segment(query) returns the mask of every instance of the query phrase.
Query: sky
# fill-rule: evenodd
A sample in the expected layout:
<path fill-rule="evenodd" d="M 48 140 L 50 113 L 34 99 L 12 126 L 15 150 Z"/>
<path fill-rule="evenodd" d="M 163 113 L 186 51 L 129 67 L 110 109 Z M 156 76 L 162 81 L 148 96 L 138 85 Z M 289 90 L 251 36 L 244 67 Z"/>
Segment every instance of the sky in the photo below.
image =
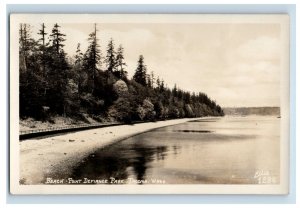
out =
<path fill-rule="evenodd" d="M 193 92 L 203 92 L 223 107 L 280 106 L 280 70 L 282 43 L 280 24 L 264 23 L 182 23 L 148 23 L 144 24 L 138 23 L 102 23 L 97 25 L 100 48 L 104 56 L 109 39 L 113 38 L 116 48 L 120 43 L 124 48 L 124 54 L 130 79 L 136 68 L 139 55 L 143 55 L 149 72 L 153 71 L 155 75 L 161 77 L 169 87 L 173 87 L 175 83 L 181 89 Z M 75 54 L 77 43 L 81 43 L 81 49 L 84 53 L 88 47 L 87 37 L 93 30 L 94 25 L 85 23 L 65 24 L 61 23 L 61 32 L 66 34 L 65 50 L 70 57 Z M 34 38 L 40 25 L 36 24 L 31 26 Z M 46 30 L 49 34 L 54 24 L 46 24 Z"/>

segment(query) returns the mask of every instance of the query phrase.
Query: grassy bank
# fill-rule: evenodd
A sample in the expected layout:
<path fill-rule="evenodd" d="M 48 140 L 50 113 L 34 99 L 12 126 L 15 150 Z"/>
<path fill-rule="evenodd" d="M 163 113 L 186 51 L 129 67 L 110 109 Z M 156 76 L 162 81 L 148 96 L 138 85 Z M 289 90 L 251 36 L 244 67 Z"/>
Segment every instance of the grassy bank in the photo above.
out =
<path fill-rule="evenodd" d="M 20 131 L 24 131 L 40 129 L 45 129 L 59 127 L 66 127 L 80 125 L 87 125 L 104 124 L 115 123 L 115 121 L 106 119 L 107 120 L 101 120 L 101 121 L 94 119 L 91 117 L 87 115 L 83 115 L 83 119 L 78 119 L 67 117 L 56 116 L 51 118 L 46 121 L 40 121 L 32 118 L 20 119 L 19 124 L 19 129 Z"/>

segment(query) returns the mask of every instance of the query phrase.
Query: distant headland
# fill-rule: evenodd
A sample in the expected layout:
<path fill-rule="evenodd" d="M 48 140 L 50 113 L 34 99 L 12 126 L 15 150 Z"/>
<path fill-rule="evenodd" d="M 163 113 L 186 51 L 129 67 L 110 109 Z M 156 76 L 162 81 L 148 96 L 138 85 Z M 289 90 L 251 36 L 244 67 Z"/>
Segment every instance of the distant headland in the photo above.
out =
<path fill-rule="evenodd" d="M 226 115 L 273 115 L 280 116 L 280 107 L 226 107 L 228 108 L 223 108 L 225 116 Z"/>

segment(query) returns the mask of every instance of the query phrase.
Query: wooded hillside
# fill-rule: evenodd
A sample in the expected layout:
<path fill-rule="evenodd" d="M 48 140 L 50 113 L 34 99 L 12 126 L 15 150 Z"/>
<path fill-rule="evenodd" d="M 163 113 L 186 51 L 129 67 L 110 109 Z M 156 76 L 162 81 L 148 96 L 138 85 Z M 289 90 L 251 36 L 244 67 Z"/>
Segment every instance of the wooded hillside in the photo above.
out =
<path fill-rule="evenodd" d="M 31 28 L 30 24 L 21 24 L 19 38 L 20 103 L 20 118 L 26 118 L 30 117 L 43 121 L 57 115 L 79 119 L 83 119 L 83 114 L 87 114 L 100 121 L 104 118 L 124 122 L 178 118 L 208 116 L 224 116 L 222 108 L 202 92 L 190 92 L 181 89 L 175 85 L 172 89 L 166 86 L 163 79 L 155 76 L 151 69 L 147 68 L 146 59 L 141 54 L 137 59 L 137 66 L 133 77 L 129 78 L 127 74 L 127 68 L 122 45 L 116 46 L 112 38 L 106 46 L 99 46 L 97 24 L 87 38 L 89 45 L 86 51 L 82 51 L 78 42 L 75 56 L 71 57 L 64 51 L 64 43 L 68 36 L 77 34 L 65 34 L 59 24 L 54 24 L 52 29 L 46 28 L 45 24 L 40 24 L 39 39 L 32 38 Z"/>

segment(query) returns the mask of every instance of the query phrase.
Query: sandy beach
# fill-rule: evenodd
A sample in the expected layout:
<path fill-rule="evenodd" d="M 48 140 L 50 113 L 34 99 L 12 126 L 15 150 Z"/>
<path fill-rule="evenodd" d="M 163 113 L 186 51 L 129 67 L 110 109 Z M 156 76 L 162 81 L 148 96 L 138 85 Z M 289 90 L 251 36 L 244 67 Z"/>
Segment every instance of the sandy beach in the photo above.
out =
<path fill-rule="evenodd" d="M 20 183 L 25 184 L 41 184 L 45 183 L 45 177 L 63 177 L 68 175 L 74 166 L 81 162 L 84 158 L 98 149 L 134 135 L 142 133 L 156 128 L 183 123 L 187 121 L 194 120 L 200 118 L 190 118 L 188 119 L 180 119 L 145 123 L 130 125 L 126 125 L 87 130 L 60 135 L 52 136 L 46 138 L 26 140 L 20 142 Z"/>

